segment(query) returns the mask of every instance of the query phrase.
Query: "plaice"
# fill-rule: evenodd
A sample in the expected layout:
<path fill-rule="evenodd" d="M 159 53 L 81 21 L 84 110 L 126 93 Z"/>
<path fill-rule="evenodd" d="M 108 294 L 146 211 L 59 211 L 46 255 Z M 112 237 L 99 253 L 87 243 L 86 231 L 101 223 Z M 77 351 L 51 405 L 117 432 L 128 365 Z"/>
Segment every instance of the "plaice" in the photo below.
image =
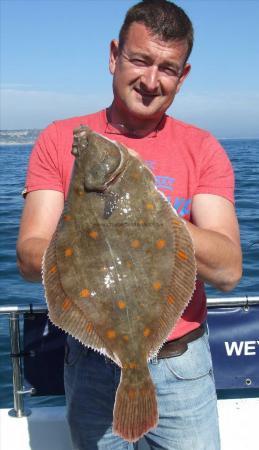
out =
<path fill-rule="evenodd" d="M 88 127 L 83 126 L 75 130 L 72 152 L 76 156 L 67 200 L 59 223 L 43 259 L 43 280 L 50 318 L 54 323 L 86 345 L 109 357 L 121 367 L 121 379 L 116 395 L 113 416 L 113 431 L 128 441 L 136 441 L 157 424 L 158 416 L 155 388 L 150 376 L 147 361 L 158 352 L 189 302 L 195 286 L 196 268 L 192 240 L 184 223 L 177 215 L 162 193 L 157 190 L 153 174 L 137 157 L 129 152 L 127 148 L 92 131 Z"/>

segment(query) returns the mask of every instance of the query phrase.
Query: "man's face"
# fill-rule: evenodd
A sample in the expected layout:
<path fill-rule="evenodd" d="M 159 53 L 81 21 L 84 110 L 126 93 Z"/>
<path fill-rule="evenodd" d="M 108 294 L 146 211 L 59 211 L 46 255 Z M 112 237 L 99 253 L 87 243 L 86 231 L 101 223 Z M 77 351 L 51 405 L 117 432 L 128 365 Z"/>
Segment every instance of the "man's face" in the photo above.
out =
<path fill-rule="evenodd" d="M 130 27 L 126 41 L 121 52 L 118 48 L 118 41 L 114 40 L 111 44 L 110 61 L 110 71 L 113 75 L 114 103 L 115 111 L 117 120 L 125 121 L 129 118 L 131 123 L 135 119 L 140 121 L 153 120 L 159 120 L 171 104 L 176 94 L 179 90 L 190 69 L 190 65 L 185 63 L 187 48 L 187 43 L 184 41 L 175 42 L 177 41 L 165 42 L 150 34 L 149 30 L 142 24 L 137 23 L 133 23 Z"/>

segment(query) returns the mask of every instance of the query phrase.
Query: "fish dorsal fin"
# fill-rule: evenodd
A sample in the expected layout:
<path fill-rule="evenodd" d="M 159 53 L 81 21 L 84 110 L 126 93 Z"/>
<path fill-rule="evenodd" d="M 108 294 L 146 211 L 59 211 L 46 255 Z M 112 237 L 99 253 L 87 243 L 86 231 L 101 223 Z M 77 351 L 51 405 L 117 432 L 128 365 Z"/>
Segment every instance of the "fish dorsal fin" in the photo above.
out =
<path fill-rule="evenodd" d="M 56 231 L 49 246 L 44 255 L 42 269 L 43 283 L 45 291 L 45 295 L 48 306 L 50 320 L 58 327 L 67 332 L 77 339 L 83 344 L 108 356 L 113 357 L 113 353 L 106 349 L 104 349 L 104 345 L 97 333 L 92 322 L 87 320 L 75 303 L 66 294 L 61 283 L 59 271 L 56 256 L 56 245 L 57 231 Z"/>
<path fill-rule="evenodd" d="M 189 232 L 183 220 L 180 218 L 161 192 L 158 191 L 162 202 L 161 213 L 165 218 L 169 225 L 168 234 L 171 233 L 173 234 L 174 245 L 172 257 L 171 274 L 168 283 L 168 289 L 164 296 L 164 307 L 161 315 L 158 319 L 158 326 L 150 338 L 150 347 L 149 356 L 151 357 L 155 355 L 175 326 L 177 321 L 181 316 L 190 301 L 195 288 L 196 274 L 196 264 L 193 243 Z M 168 321 L 168 317 L 172 317 L 172 322 Z"/>

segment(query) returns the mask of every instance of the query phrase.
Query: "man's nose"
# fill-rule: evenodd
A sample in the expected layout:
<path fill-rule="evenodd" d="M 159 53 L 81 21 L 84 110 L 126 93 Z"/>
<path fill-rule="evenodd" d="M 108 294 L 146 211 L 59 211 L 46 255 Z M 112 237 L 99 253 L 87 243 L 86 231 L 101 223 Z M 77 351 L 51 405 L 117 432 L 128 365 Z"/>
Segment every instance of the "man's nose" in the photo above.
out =
<path fill-rule="evenodd" d="M 159 76 L 158 67 L 154 66 L 148 66 L 150 67 L 146 67 L 141 77 L 142 88 L 148 92 L 152 92 L 156 91 L 159 85 Z"/>

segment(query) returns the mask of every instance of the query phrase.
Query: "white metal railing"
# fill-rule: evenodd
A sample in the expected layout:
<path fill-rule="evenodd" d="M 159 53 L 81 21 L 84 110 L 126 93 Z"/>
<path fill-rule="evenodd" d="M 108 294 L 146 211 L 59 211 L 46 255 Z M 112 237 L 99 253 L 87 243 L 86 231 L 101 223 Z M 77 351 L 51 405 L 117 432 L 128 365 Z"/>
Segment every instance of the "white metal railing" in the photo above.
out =
<path fill-rule="evenodd" d="M 225 297 L 213 298 L 208 298 L 207 300 L 207 304 L 208 308 L 215 307 L 225 307 L 246 306 L 250 306 L 259 304 L 259 296 L 244 296 L 242 297 L 229 297 L 223 298 Z"/>
<path fill-rule="evenodd" d="M 25 393 L 32 393 L 32 390 L 24 390 L 23 384 L 22 363 L 21 358 L 23 354 L 21 351 L 20 342 L 20 316 L 26 313 L 31 313 L 35 314 L 40 313 L 47 313 L 47 306 L 44 304 L 30 304 L 28 305 L 0 306 L 0 315 L 9 314 L 10 341 L 11 345 L 11 353 L 13 377 L 13 391 L 14 405 L 13 409 L 8 412 L 10 416 L 19 418 L 30 415 L 30 410 L 24 408 L 24 402 L 23 398 Z M 259 305 L 259 296 L 246 296 L 242 297 L 212 298 L 207 299 L 208 308 L 219 307 L 242 307 L 247 308 L 253 305 Z"/>
<path fill-rule="evenodd" d="M 225 307 L 246 306 L 246 305 L 250 306 L 259 304 L 259 296 L 244 296 L 240 297 L 229 297 L 207 298 L 207 304 L 208 308 L 215 307 Z M 0 315 L 14 313 L 19 314 L 30 313 L 47 313 L 47 306 L 44 304 L 30 304 L 28 305 L 1 306 L 0 307 Z"/>

